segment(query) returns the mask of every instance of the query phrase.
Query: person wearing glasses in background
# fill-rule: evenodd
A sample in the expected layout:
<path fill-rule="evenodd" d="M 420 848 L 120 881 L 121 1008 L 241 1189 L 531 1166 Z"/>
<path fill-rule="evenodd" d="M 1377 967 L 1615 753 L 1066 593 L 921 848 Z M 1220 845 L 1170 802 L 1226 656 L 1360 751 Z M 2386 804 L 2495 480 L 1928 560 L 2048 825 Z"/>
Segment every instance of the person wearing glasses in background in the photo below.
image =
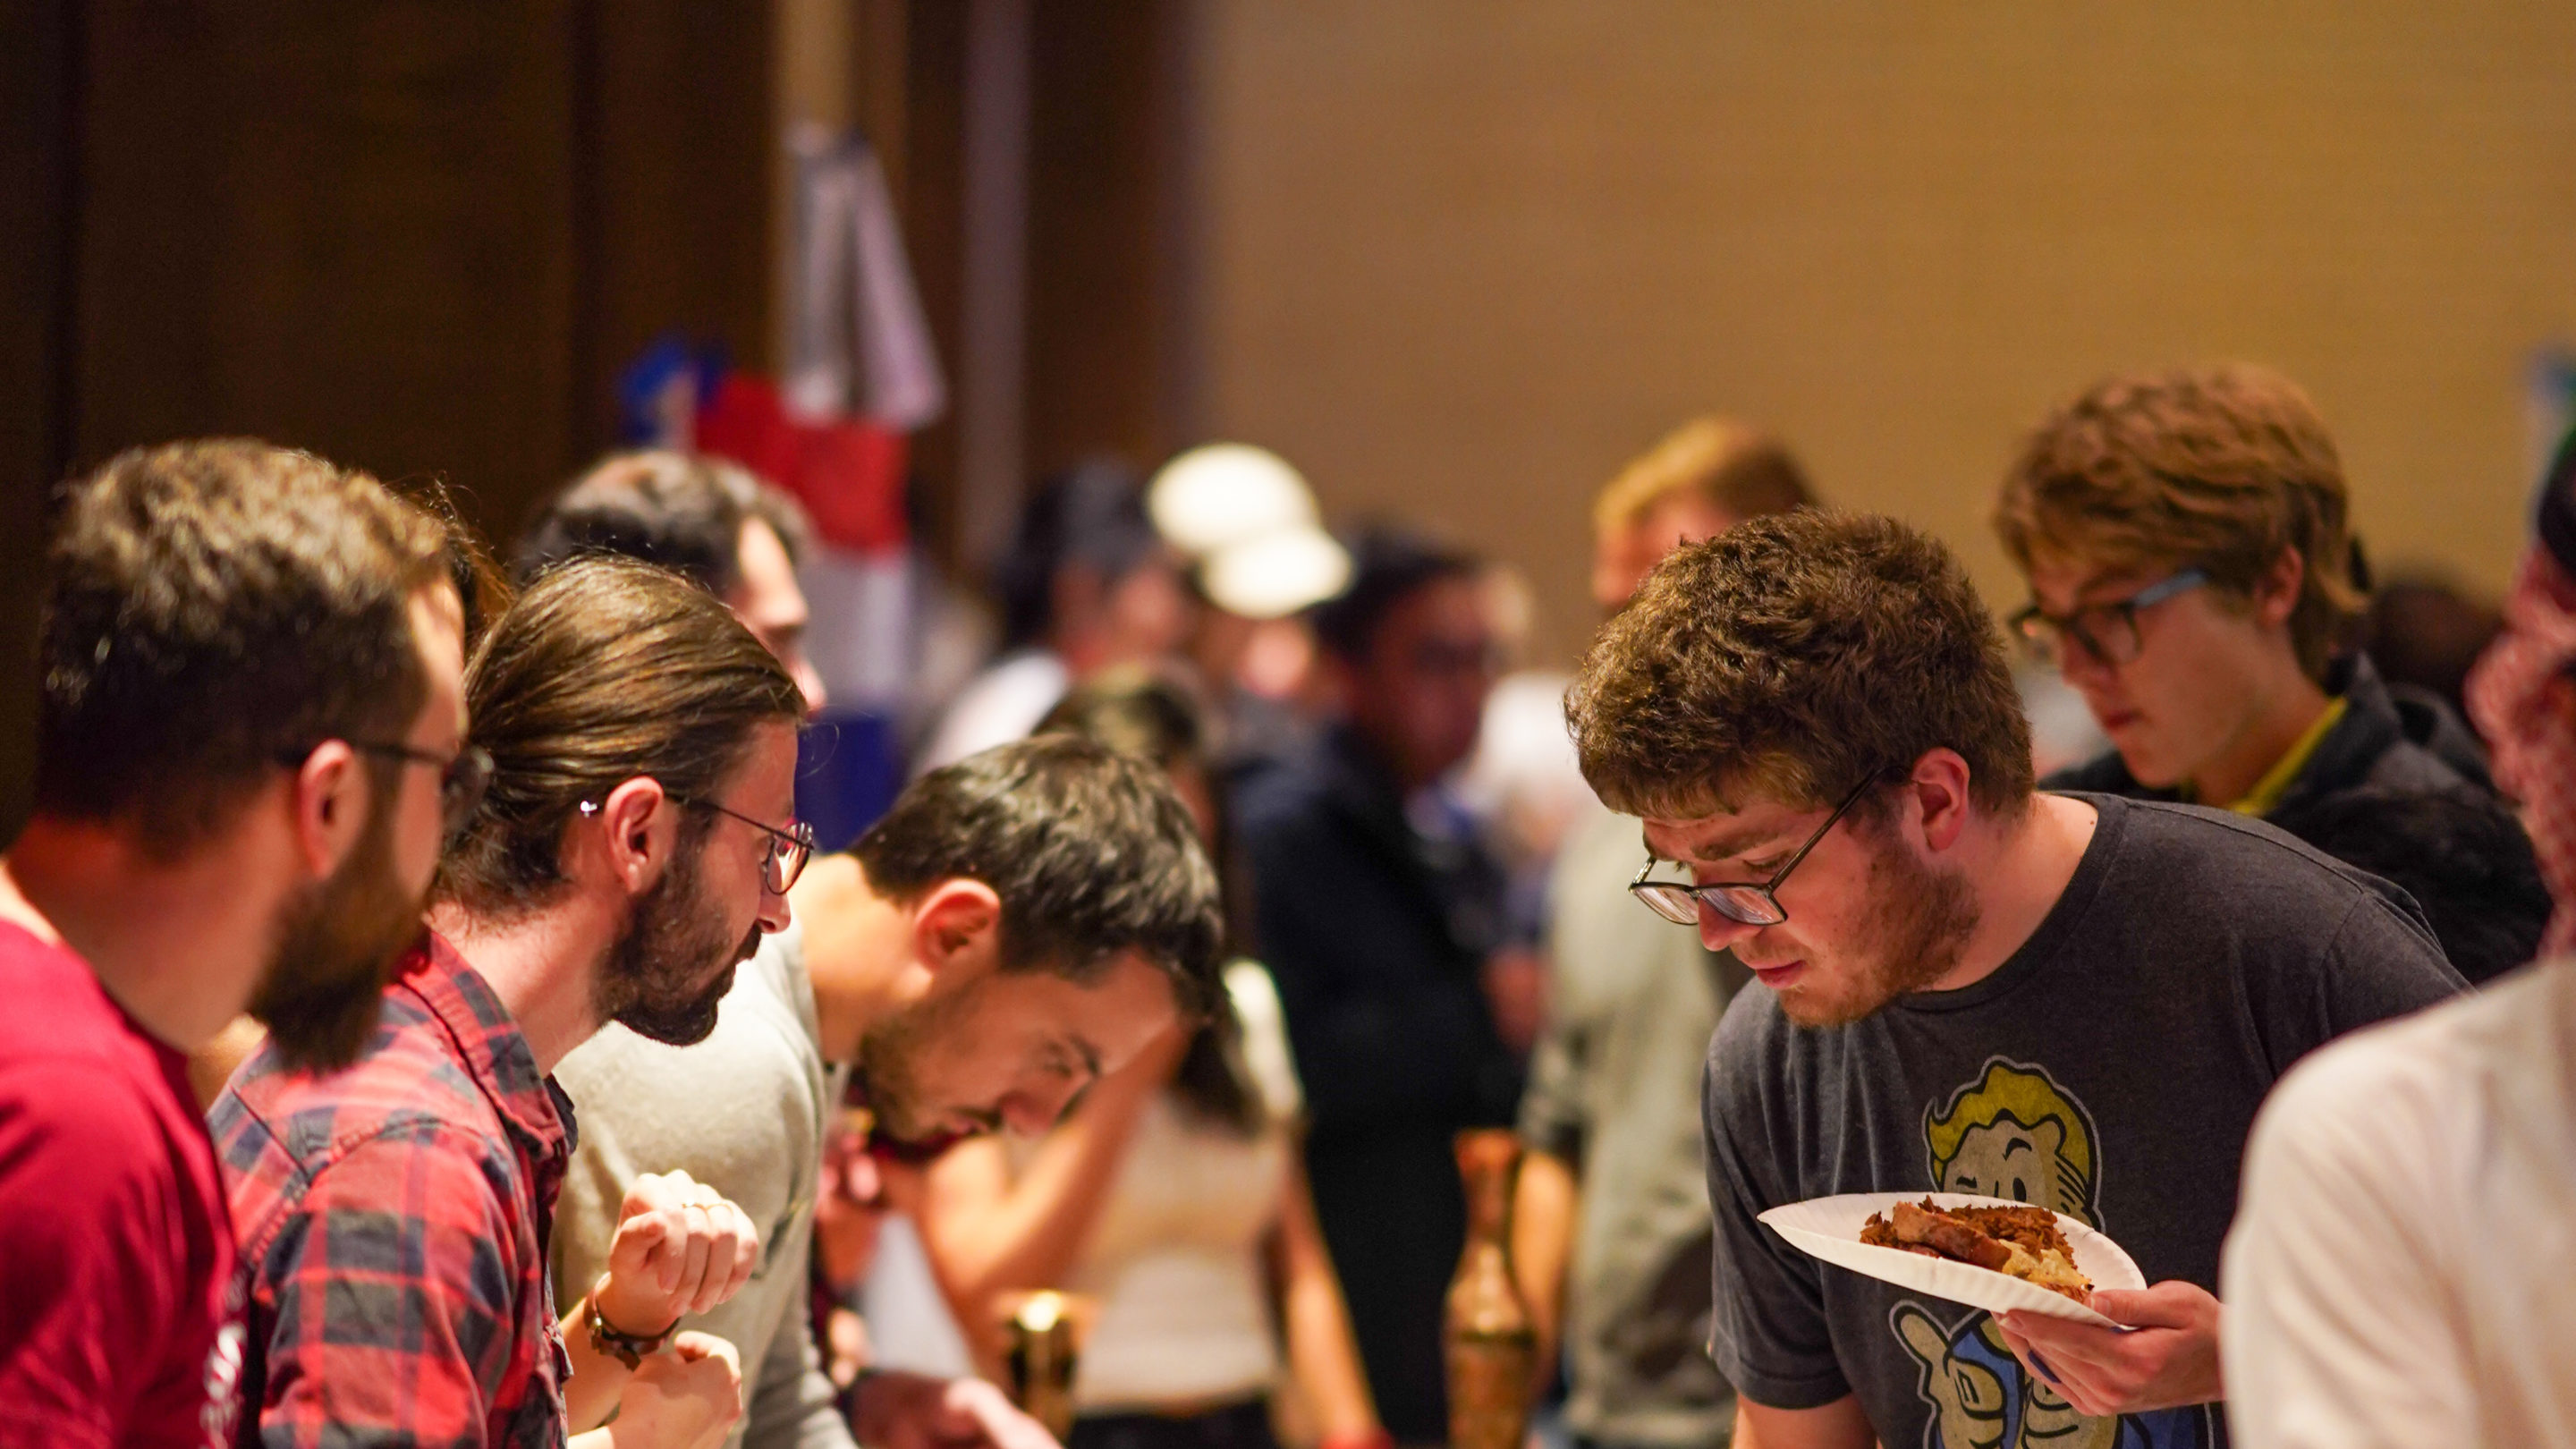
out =
<path fill-rule="evenodd" d="M 12 1226 L 0 1250 L 0 1446 L 223 1444 L 236 1414 L 241 1311 L 232 1276 L 235 1245 L 214 1150 L 185 1077 L 184 1058 L 246 1009 L 268 1024 L 283 1060 L 326 1070 L 354 1057 L 373 1027 L 380 993 L 413 935 L 439 849 L 441 772 L 464 781 L 461 604 L 446 578 L 440 528 L 364 474 L 253 441 L 202 441 L 127 452 L 65 490 L 45 563 L 34 811 L 0 873 L 0 1208 Z"/>
<path fill-rule="evenodd" d="M 2530 959 L 2550 909 L 2528 841 L 2492 790 L 2476 737 L 2432 694 L 2385 685 L 2367 657 L 2342 646 L 2366 598 L 2348 528 L 2346 484 L 2334 444 L 2313 404 L 2293 382 L 2259 367 L 2229 365 L 2109 379 L 2051 413 L 2027 438 L 2001 489 L 1994 526 L 2030 585 L 2033 601 L 2012 619 L 2023 644 L 2080 692 L 2114 750 L 2044 781 L 2047 786 L 2203 804 L 2262 818 L 2406 889 L 2422 904 L 2455 965 L 2475 981 Z"/>
<path fill-rule="evenodd" d="M 626 1194 L 607 1267 L 560 1325 L 546 1276 L 546 1232 L 573 1139 L 573 1108 L 549 1073 L 608 1020 L 674 1045 L 705 1038 L 737 965 L 790 917 L 785 895 L 807 844 L 793 817 L 793 772 L 804 699 L 792 677 L 721 603 L 666 571 L 620 559 L 582 559 L 540 576 L 489 629 L 464 675 L 475 740 L 494 760 L 488 785 L 440 863 L 426 933 L 383 998 L 383 1023 L 350 1069 L 324 1077 L 295 1071 L 273 1040 L 241 1067 L 210 1113 L 241 1241 L 249 1326 L 242 1366 L 245 1444 L 551 1445 L 616 1413 L 593 1449 L 706 1449 L 740 1412 L 738 1367 L 722 1339 L 673 1331 L 683 1311 L 703 1311 L 741 1288 L 757 1255 L 758 1234 L 739 1209 L 680 1173 L 639 1179 Z"/>
<path fill-rule="evenodd" d="M 1712 1352 L 1739 1395 L 1735 1449 L 2055 1443 L 2185 1448 L 2220 1443 L 2218 1260 L 2246 1134 L 2266 1089 L 2302 1055 L 2340 1032 L 2437 1002 L 2465 988 L 2404 895 L 2257 823 L 2175 805 L 2034 790 L 2027 733 L 1999 632 L 1954 555 L 1889 518 L 1804 510 L 1753 520 L 1672 553 L 1592 644 L 1566 706 L 1584 775 L 1610 807 L 1640 817 L 1647 868 L 1630 891 L 1712 949 L 1731 949 L 1763 989 L 1738 995 L 1709 1046 L 1703 1096 L 1704 1152 L 1714 1231 Z M 1757 1220 L 1772 1207 L 1842 1193 L 1966 1192 L 2027 1201 L 2090 1223 L 2129 1250 L 2151 1287 L 2096 1291 L 2094 1307 L 2134 1332 L 1966 1309 L 1808 1258 Z"/>

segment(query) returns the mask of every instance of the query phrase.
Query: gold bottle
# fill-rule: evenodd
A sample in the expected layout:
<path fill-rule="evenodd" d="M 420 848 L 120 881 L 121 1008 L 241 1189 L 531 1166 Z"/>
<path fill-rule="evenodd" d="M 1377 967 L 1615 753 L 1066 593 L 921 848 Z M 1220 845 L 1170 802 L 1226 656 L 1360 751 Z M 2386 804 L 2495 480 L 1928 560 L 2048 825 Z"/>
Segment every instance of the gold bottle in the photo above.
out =
<path fill-rule="evenodd" d="M 1520 1144 L 1510 1131 L 1486 1129 L 1459 1133 L 1455 1147 L 1464 1184 L 1467 1215 L 1466 1247 L 1447 1294 L 1444 1332 L 1452 1449 L 1522 1449 L 1535 1370 L 1535 1326 L 1514 1282 L 1509 1255 L 1510 1204 L 1521 1156 Z"/>

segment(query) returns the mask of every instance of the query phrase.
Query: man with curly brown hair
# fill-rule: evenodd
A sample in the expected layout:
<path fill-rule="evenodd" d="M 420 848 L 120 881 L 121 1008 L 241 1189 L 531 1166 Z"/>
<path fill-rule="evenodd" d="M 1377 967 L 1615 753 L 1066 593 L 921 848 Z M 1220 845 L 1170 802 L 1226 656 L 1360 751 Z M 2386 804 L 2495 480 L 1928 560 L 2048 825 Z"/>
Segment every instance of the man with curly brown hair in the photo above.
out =
<path fill-rule="evenodd" d="M 2301 1055 L 2342 1031 L 2440 1000 L 2462 988 L 2407 898 L 2262 826 L 2187 806 L 2035 791 L 2026 730 L 1997 631 L 1954 556 L 1928 537 L 1888 518 L 1804 511 L 1753 521 L 1672 554 L 1593 643 L 1567 707 L 1586 778 L 1613 808 L 1643 817 L 1643 866 L 1630 892 L 1713 949 L 1730 949 L 1766 990 L 1739 995 L 1712 1041 L 1703 1093 L 1704 1144 L 1715 1237 L 1712 1353 L 1739 1394 L 1738 1445 L 1798 1449 L 2028 1441 L 2204 1446 L 2218 1441 L 2220 1309 L 2213 1290 L 2244 1137 L 2266 1088 Z M 1758 1222 L 1768 1208 L 1827 1195 L 1955 1191 L 2031 1202 L 2089 1223 L 2123 1243 L 2153 1286 L 2094 1295 L 2125 1333 L 2017 1313 L 1995 1320 L 1806 1258 Z"/>

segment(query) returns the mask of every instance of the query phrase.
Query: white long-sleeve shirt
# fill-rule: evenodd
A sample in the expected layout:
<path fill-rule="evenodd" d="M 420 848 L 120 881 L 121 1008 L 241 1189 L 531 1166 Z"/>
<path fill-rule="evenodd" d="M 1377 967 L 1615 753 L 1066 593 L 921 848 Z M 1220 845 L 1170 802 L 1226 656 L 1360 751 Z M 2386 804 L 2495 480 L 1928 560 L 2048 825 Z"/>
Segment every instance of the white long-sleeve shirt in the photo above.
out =
<path fill-rule="evenodd" d="M 2576 960 L 2532 967 L 2474 996 L 2359 1033 L 2316 1054 L 2281 1082 L 2252 1134 L 2239 1211 L 2224 1254 L 2225 1366 L 2230 1424 L 2240 1449 L 2368 1449 L 2431 1445 L 2528 1449 L 2576 1445 Z"/>

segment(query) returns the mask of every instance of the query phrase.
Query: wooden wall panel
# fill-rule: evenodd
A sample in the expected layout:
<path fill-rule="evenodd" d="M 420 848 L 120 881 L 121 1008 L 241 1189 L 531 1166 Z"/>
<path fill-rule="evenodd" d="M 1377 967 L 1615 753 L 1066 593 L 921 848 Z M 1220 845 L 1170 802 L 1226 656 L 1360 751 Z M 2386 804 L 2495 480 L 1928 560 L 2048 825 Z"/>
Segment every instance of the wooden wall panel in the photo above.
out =
<path fill-rule="evenodd" d="M 2238 4 L 1736 7 L 1667 0 L 1577 6 L 1542 0 L 1207 0 L 1196 129 L 1204 145 L 1203 393 L 1212 427 L 1278 447 L 1309 470 L 1330 507 L 1422 516 L 1528 569 L 1541 587 L 1544 652 L 1567 661 L 1592 625 L 1581 555 L 1589 495 L 1620 463 L 1690 412 L 1732 408 L 1782 429 L 1835 500 L 1916 517 L 1960 547 L 1994 603 L 2020 590 L 1984 519 L 2016 437 L 2053 401 L 2112 369 L 2236 355 L 2278 364 L 2314 391 L 2343 445 L 2361 526 L 2383 560 L 2430 558 L 2496 586 L 2521 540 L 2527 484 L 2523 372 L 2535 348 L 2576 339 L 2576 10 L 2547 0 Z"/>
<path fill-rule="evenodd" d="M 221 0 L 11 0 L 0 14 L 0 220 L 8 298 L 0 332 L 0 452 L 0 652 L 23 658 L 41 484 L 139 442 L 241 433 L 308 448 L 391 479 L 446 478 L 497 541 L 505 542 L 529 506 L 612 439 L 612 377 L 646 340 L 673 328 L 721 343 L 752 366 L 771 363 L 773 36 L 769 7 L 660 0 Z M 0 831 L 14 827 L 27 759 L 25 670 L 0 667 Z"/>
<path fill-rule="evenodd" d="M 1030 161 L 1027 461 L 1033 479 L 1093 454 L 1120 455 L 1142 468 L 1153 468 L 1174 446 L 1163 374 L 1174 347 L 1170 284 L 1177 266 L 1166 225 L 1177 154 L 1170 59 L 1183 6 L 1170 0 L 1116 6 L 1034 7 Z"/>
<path fill-rule="evenodd" d="M 26 810 L 34 696 L 31 656 L 45 487 L 60 471 L 68 443 L 66 352 L 69 295 L 66 289 L 74 217 L 72 179 L 78 26 L 73 0 L 17 0 L 0 7 L 0 400 L 0 535 L 0 846 L 15 835 Z"/>
<path fill-rule="evenodd" d="M 76 334 L 77 456 L 91 461 L 128 444 L 210 432 L 248 433 L 307 447 L 390 478 L 442 474 L 480 500 L 488 523 L 508 523 L 520 501 L 575 461 L 584 435 L 573 418 L 575 12 L 570 4 L 333 3 L 329 0 L 263 0 L 227 5 L 101 4 L 90 9 Z"/>
<path fill-rule="evenodd" d="M 954 394 L 960 377 L 959 340 L 962 332 L 964 234 L 962 204 L 966 0 L 915 0 L 900 30 L 905 51 L 903 112 L 905 121 L 899 168 L 890 169 L 890 178 L 901 176 L 896 202 L 902 211 L 906 245 L 925 313 L 952 390 L 949 413 L 912 437 L 911 459 L 917 520 L 925 546 L 943 567 L 961 571 L 960 529 L 955 503 L 960 451 Z M 860 114 L 873 109 L 863 96 Z"/>
<path fill-rule="evenodd" d="M 723 345 L 739 365 L 773 371 L 777 340 L 773 324 L 775 135 L 771 6 L 709 5 L 697 0 L 597 0 L 586 55 L 580 141 L 574 149 L 579 306 L 576 315 L 575 443 L 584 455 L 612 440 L 610 393 L 616 373 L 659 334 L 674 330 Z"/>

